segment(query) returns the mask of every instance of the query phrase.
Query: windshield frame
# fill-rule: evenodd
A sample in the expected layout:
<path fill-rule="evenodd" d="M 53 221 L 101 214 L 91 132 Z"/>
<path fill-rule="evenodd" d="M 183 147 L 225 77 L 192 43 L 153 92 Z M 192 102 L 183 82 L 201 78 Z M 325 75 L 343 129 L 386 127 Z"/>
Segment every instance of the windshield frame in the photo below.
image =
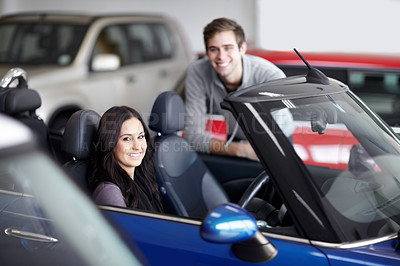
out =
<path fill-rule="evenodd" d="M 272 182 L 280 193 L 282 199 L 286 204 L 289 212 L 301 236 L 320 242 L 339 243 L 355 242 L 373 238 L 381 239 L 383 235 L 356 236 L 350 232 L 360 226 L 355 223 L 351 226 L 337 218 L 338 213 L 327 198 L 323 194 L 313 178 L 309 168 L 303 162 L 291 143 L 291 139 L 286 137 L 273 117 L 271 111 L 287 107 L 288 103 L 304 100 L 311 102 L 319 103 L 321 98 L 337 98 L 343 97 L 359 112 L 370 119 L 371 124 L 375 125 L 374 130 L 391 137 L 399 149 L 400 140 L 391 128 L 373 112 L 353 93 L 347 89 L 327 92 L 327 91 L 312 95 L 305 94 L 301 96 L 296 91 L 296 96 L 283 94 L 278 97 L 266 99 L 246 96 L 255 95 L 257 91 L 265 91 L 268 84 L 272 95 L 274 91 L 274 83 L 267 83 L 261 86 L 250 88 L 246 91 L 234 93 L 226 98 L 222 106 L 232 111 L 256 152 L 266 172 L 271 176 Z M 386 231 L 385 236 L 395 237 L 398 229 Z M 275 84 L 282 84 L 278 80 Z"/>

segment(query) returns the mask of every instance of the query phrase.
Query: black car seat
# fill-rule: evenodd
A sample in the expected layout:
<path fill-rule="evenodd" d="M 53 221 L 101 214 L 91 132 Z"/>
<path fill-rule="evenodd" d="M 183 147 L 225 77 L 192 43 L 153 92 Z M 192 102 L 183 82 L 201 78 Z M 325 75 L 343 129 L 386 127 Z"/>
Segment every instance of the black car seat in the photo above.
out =
<path fill-rule="evenodd" d="M 101 118 L 99 114 L 91 110 L 81 110 L 76 112 L 71 116 L 66 125 L 62 141 L 61 150 L 70 156 L 70 160 L 63 164 L 63 168 L 69 175 L 82 189 L 85 192 L 89 195 L 91 194 L 87 181 L 86 176 L 88 164 L 88 159 L 91 153 L 93 146 L 93 140 L 95 135 Z"/>
<path fill-rule="evenodd" d="M 177 132 L 183 130 L 184 126 L 184 117 L 185 113 L 183 100 L 175 91 L 168 91 L 160 94 L 156 100 L 153 106 L 149 123 L 149 127 L 158 134 L 155 139 L 155 151 L 156 179 L 163 197 L 171 211 L 176 215 L 198 218 L 204 218 L 208 211 L 221 204 L 229 201 L 225 192 L 200 158 L 185 139 L 177 135 Z"/>
<path fill-rule="evenodd" d="M 11 116 L 20 121 L 26 125 L 32 130 L 40 144 L 46 151 L 51 152 L 50 146 L 49 142 L 48 131 L 47 127 L 43 120 L 37 116 L 36 111 L 41 105 L 41 98 L 37 91 L 25 87 L 23 88 L 13 88 L 3 89 L 0 93 L 0 112 L 3 112 Z"/>

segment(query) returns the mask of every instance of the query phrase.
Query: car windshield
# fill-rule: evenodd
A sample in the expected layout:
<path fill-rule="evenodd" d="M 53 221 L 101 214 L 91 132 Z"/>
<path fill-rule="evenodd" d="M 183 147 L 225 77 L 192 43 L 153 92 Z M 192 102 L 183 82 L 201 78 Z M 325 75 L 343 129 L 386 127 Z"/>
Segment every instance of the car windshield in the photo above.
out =
<path fill-rule="evenodd" d="M 70 24 L 42 23 L 11 23 L 9 24 L 0 24 L 0 31 L 1 40 L 0 45 L 0 64 L 22 64 L 26 65 L 33 64 L 48 64 L 64 66 L 71 63 L 76 55 L 87 27 L 82 25 Z"/>
<path fill-rule="evenodd" d="M 400 142 L 395 133 L 370 112 L 369 116 L 368 107 L 361 103 L 353 93 L 349 91 L 344 93 L 282 101 L 282 108 L 271 108 L 272 117 L 280 110 L 289 110 L 293 116 L 292 124 L 294 125 L 290 139 L 297 154 L 309 169 L 318 167 L 334 171 L 334 175 L 321 175 L 322 171 L 310 171 L 313 180 L 319 189 L 323 202 L 328 202 L 327 206 L 337 219 L 342 221 L 343 231 L 349 231 L 343 227 L 354 228 L 359 240 L 397 232 L 400 222 Z M 363 230 L 370 225 L 380 226 L 381 230 Z M 282 129 L 289 127 L 277 119 Z"/>

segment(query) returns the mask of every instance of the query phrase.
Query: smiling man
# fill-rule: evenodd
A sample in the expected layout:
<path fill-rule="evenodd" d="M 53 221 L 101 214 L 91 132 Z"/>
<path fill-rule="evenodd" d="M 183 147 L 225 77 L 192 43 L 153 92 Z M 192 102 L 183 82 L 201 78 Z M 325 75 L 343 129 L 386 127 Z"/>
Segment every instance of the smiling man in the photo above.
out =
<path fill-rule="evenodd" d="M 272 63 L 264 59 L 246 54 L 247 45 L 242 27 L 233 20 L 225 18 L 217 18 L 204 27 L 203 35 L 207 56 L 193 63 L 188 70 L 186 81 L 185 97 L 186 105 L 186 119 L 184 136 L 196 150 L 202 152 L 242 157 L 254 160 L 258 160 L 251 146 L 246 140 L 244 133 L 237 127 L 235 119 L 228 111 L 221 109 L 220 104 L 225 96 L 230 92 L 272 80 L 285 77 L 284 73 Z M 228 134 L 234 135 L 236 141 L 230 142 L 225 139 L 215 137 L 206 128 L 207 121 L 214 116 L 210 115 L 222 115 L 228 126 Z"/>

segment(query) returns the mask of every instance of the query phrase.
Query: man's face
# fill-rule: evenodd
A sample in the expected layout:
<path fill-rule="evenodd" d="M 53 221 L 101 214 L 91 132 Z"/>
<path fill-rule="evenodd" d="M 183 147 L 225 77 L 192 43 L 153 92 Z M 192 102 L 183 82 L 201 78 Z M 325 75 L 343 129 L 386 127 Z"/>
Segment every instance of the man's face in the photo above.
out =
<path fill-rule="evenodd" d="M 246 45 L 245 43 L 239 48 L 233 31 L 229 30 L 216 33 L 209 39 L 208 44 L 208 49 L 207 54 L 209 58 L 210 62 L 212 66 L 224 82 L 228 81 L 231 83 L 235 82 L 239 82 L 242 78 L 243 71 L 241 59 L 246 50 Z"/>

